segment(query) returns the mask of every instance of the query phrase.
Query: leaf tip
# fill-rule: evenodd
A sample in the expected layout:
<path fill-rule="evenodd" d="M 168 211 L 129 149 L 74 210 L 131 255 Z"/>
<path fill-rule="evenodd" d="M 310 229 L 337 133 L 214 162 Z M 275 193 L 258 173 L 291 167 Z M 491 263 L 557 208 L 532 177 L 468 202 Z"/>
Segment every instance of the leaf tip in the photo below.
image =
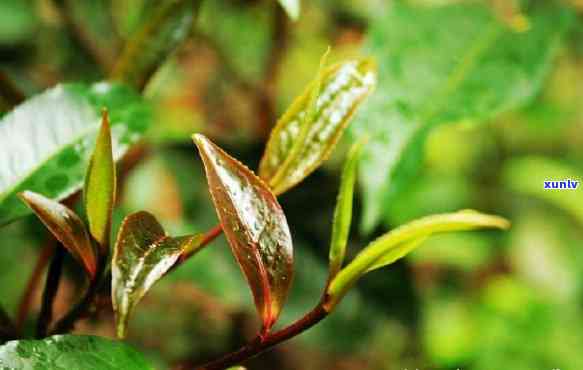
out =
<path fill-rule="evenodd" d="M 478 218 L 477 223 L 481 224 L 481 226 L 488 227 L 496 228 L 504 230 L 508 230 L 511 226 L 511 222 L 507 219 L 500 216 L 484 214 L 474 210 L 470 209 L 465 209 L 457 212 L 462 216 L 472 216 Z"/>

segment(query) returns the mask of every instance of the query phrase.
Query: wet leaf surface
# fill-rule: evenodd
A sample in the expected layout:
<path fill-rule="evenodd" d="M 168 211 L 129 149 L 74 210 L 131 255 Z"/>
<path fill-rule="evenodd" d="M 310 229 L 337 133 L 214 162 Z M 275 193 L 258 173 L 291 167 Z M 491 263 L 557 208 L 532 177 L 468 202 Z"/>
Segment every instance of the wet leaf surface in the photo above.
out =
<path fill-rule="evenodd" d="M 273 129 L 259 168 L 259 176 L 269 183 L 275 194 L 281 194 L 301 181 L 318 167 L 330 154 L 359 106 L 375 87 L 376 81 L 376 66 L 369 60 L 360 60 L 341 63 L 328 68 L 307 89 L 304 94 L 297 98 Z M 320 89 L 313 113 L 310 104 L 314 89 Z"/>
<path fill-rule="evenodd" d="M 59 335 L 40 340 L 29 340 L 11 341 L 0 347 L 0 369 L 11 370 L 37 369 L 64 370 L 153 370 L 153 367 L 149 365 L 141 354 L 126 344 L 101 337 L 87 336 Z"/>
<path fill-rule="evenodd" d="M 201 241 L 201 236 L 197 235 L 186 236 L 173 238 L 166 235 L 162 227 L 152 215 L 146 212 L 138 212 L 126 217 L 120 228 L 114 251 L 112 266 L 112 301 L 116 317 L 117 337 L 124 337 L 126 332 L 129 319 L 131 313 L 144 295 L 175 263 L 185 249 L 191 248 Z"/>
<path fill-rule="evenodd" d="M 20 198 L 27 204 L 52 233 L 84 268 L 90 277 L 94 279 L 97 269 L 97 253 L 94 248 L 84 223 L 74 212 L 67 207 L 59 203 L 34 192 L 26 191 L 20 194 Z"/>
<path fill-rule="evenodd" d="M 289 291 L 293 275 L 293 250 L 291 237 L 286 218 L 274 195 L 263 181 L 254 175 L 252 171 L 230 156 L 202 135 L 195 135 L 194 139 L 204 163 L 211 195 L 225 234 L 240 266 L 250 285 L 258 312 L 263 321 L 263 330 L 268 331 L 278 318 Z"/>
<path fill-rule="evenodd" d="M 16 218 L 30 213 L 27 207 L 18 200 L 16 194 L 26 190 L 34 191 L 52 199 L 61 200 L 81 188 L 100 124 L 100 111 L 104 106 L 109 110 L 112 129 L 114 158 L 119 159 L 133 142 L 139 139 L 149 125 L 151 118 L 150 108 L 137 93 L 122 85 L 106 83 L 98 83 L 90 86 L 79 84 L 61 84 L 29 99 L 4 116 L 0 121 L 0 145 L 3 149 L 0 153 L 0 225 L 8 223 Z"/>

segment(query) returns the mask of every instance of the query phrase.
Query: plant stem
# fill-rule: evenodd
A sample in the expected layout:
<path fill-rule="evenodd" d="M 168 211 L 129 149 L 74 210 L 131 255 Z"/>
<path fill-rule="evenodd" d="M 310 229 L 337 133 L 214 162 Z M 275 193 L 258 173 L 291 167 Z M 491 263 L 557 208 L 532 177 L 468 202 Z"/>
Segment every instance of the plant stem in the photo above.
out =
<path fill-rule="evenodd" d="M 195 368 L 197 370 L 222 370 L 241 363 L 260 354 L 276 345 L 300 334 L 312 327 L 325 318 L 330 313 L 324 309 L 324 305 L 322 302 L 300 319 L 288 326 L 278 331 L 268 334 L 264 337 L 259 336 L 239 349 L 233 352 L 227 354 L 222 357 Z"/>
<path fill-rule="evenodd" d="M 62 272 L 63 263 L 65 252 L 64 248 L 59 244 L 55 249 L 47 275 L 45 286 L 42 299 L 42 303 L 37 325 L 36 337 L 40 339 L 45 337 L 47 333 L 47 330 L 52 320 L 53 312 L 53 305 L 58 289 Z"/>
<path fill-rule="evenodd" d="M 67 333 L 73 329 L 77 321 L 87 314 L 103 282 L 107 280 L 101 278 L 108 275 L 102 272 L 98 272 L 94 279 L 90 284 L 82 298 L 67 314 L 56 323 L 50 333 L 51 335 Z"/>
<path fill-rule="evenodd" d="M 180 258 L 176 264 L 180 264 L 202 249 L 209 245 L 213 241 L 220 235 L 223 233 L 221 225 L 217 225 L 205 233 L 202 241 L 199 247 L 184 254 Z"/>
<path fill-rule="evenodd" d="M 16 327 L 17 333 L 22 333 L 23 327 L 30 310 L 35 292 L 41 280 L 43 272 L 49 262 L 50 258 L 54 253 L 55 243 L 52 238 L 44 247 L 39 255 L 35 266 L 32 272 L 22 297 L 19 304 L 16 319 Z"/>

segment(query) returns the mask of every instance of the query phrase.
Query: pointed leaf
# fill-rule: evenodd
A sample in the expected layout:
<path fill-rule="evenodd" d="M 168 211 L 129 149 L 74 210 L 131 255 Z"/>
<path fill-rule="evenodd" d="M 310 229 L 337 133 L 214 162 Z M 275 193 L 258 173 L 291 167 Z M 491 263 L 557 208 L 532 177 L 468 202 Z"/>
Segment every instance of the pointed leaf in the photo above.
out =
<path fill-rule="evenodd" d="M 54 235 L 71 254 L 84 268 L 92 279 L 95 277 L 97 266 L 97 256 L 83 221 L 71 210 L 63 205 L 34 192 L 26 191 L 19 194 L 20 198 L 24 201 Z"/>
<path fill-rule="evenodd" d="M 365 272 L 369 272 L 388 265 L 393 263 L 401 258 L 405 257 L 405 256 L 418 247 L 430 237 L 425 235 L 397 245 L 380 258 L 371 266 Z"/>
<path fill-rule="evenodd" d="M 299 18 L 300 14 L 301 7 L 300 0 L 278 0 L 281 5 L 285 10 L 290 18 L 295 21 Z"/>
<path fill-rule="evenodd" d="M 100 246 L 102 255 L 107 255 L 109 250 L 111 219 L 115 196 L 116 186 L 116 176 L 114 159 L 113 158 L 110 125 L 107 110 L 104 110 L 102 114 L 102 122 L 100 131 L 98 135 L 94 151 L 90 161 L 85 182 L 84 191 L 84 195 L 85 205 L 90 233 Z"/>
<path fill-rule="evenodd" d="M 154 283 L 160 279 L 176 262 L 184 250 L 200 243 L 201 235 L 196 235 L 173 238 L 166 235 L 162 227 L 152 215 L 146 212 L 137 212 L 126 217 L 120 228 L 114 250 L 112 265 L 112 301 L 116 317 L 117 335 L 122 339 L 125 335 L 130 314 L 141 299 Z"/>
<path fill-rule="evenodd" d="M 352 217 L 354 187 L 356 179 L 357 164 L 361 151 L 366 139 L 356 143 L 351 147 L 344 166 L 341 178 L 341 183 L 335 210 L 333 223 L 331 243 L 329 255 L 330 267 L 330 277 L 334 277 L 341 269 L 345 256 L 345 252 L 351 225 Z"/>
<path fill-rule="evenodd" d="M 18 199 L 17 193 L 27 190 L 33 191 L 55 200 L 60 200 L 81 189 L 100 124 L 100 111 L 104 106 L 109 110 L 115 160 L 120 159 L 130 146 L 137 141 L 147 128 L 151 120 L 150 108 L 139 95 L 126 87 L 118 84 L 98 83 L 90 86 L 78 84 L 67 84 L 59 85 L 27 100 L 0 119 L 0 212 L 0 225 L 6 224 L 18 217 L 29 214 L 30 210 Z"/>
<path fill-rule="evenodd" d="M 359 278 L 367 272 L 390 263 L 403 256 L 420 243 L 414 243 L 420 239 L 426 238 L 434 234 L 483 228 L 496 228 L 505 229 L 510 226 L 509 222 L 503 218 L 479 213 L 471 210 L 465 210 L 454 213 L 429 216 L 411 222 L 395 229 L 382 236 L 371 243 L 355 257 L 353 261 L 338 274 L 331 283 L 328 289 L 328 293 L 331 298 L 329 304 L 330 309 L 339 302 L 339 301 Z"/>
<path fill-rule="evenodd" d="M 202 135 L 194 135 L 194 139 L 204 163 L 211 195 L 224 231 L 239 264 L 250 285 L 258 312 L 263 321 L 264 332 L 270 329 L 277 319 L 288 294 L 293 276 L 293 253 L 292 242 L 286 218 L 278 202 L 267 186 L 250 170 L 230 156 Z"/>
<path fill-rule="evenodd" d="M 322 75 L 309 85 L 304 94 L 297 98 L 273 129 L 259 168 L 260 177 L 269 183 L 275 194 L 281 194 L 298 183 L 311 173 L 329 156 L 360 104 L 372 91 L 376 83 L 376 67 L 369 59 L 337 64 L 325 70 Z M 310 104 L 314 89 L 320 90 L 315 112 L 310 113 Z M 305 119 L 308 114 L 312 119 Z"/>
<path fill-rule="evenodd" d="M 25 340 L 11 341 L 0 347 L 0 369 L 21 369 L 45 369 L 58 370 L 62 369 L 73 370 L 155 370 L 147 362 L 144 356 L 128 345 L 121 342 L 101 337 L 69 335 L 57 335 L 41 340 Z"/>

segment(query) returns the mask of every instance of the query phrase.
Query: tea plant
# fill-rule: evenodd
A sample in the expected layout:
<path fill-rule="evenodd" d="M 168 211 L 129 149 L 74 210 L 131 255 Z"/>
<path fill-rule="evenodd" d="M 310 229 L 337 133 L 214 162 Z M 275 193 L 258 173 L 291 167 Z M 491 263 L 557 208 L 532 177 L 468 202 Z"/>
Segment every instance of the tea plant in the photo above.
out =
<path fill-rule="evenodd" d="M 107 81 L 91 84 L 62 84 L 15 105 L 0 121 L 0 225 L 34 212 L 58 242 L 50 262 L 34 339 L 23 337 L 22 328 L 0 309 L 0 338 L 8 342 L 0 348 L 0 369 L 50 368 L 151 369 L 141 355 L 121 342 L 128 332 L 132 313 L 153 285 L 209 246 L 218 235 L 224 234 L 252 294 L 260 323 L 256 337 L 240 348 L 194 368 L 201 369 L 225 369 L 241 363 L 311 328 L 333 313 L 349 291 L 366 273 L 390 265 L 411 252 L 435 234 L 491 228 L 504 230 L 510 226 L 506 219 L 469 210 L 427 216 L 392 229 L 363 247 L 349 262 L 346 251 L 352 222 L 353 200 L 360 158 L 365 153 L 360 173 L 365 195 L 364 229 L 375 227 L 383 208 L 406 181 L 412 181 L 412 164 L 429 129 L 443 123 L 471 118 L 483 119 L 520 105 L 535 94 L 557 43 L 569 22 L 569 12 L 557 4 L 535 9 L 530 18 L 531 33 L 507 32 L 509 26 L 481 7 L 456 5 L 448 13 L 430 9 L 422 13 L 415 39 L 405 30 L 408 20 L 420 15 L 399 1 L 386 18 L 373 25 L 367 51 L 377 59 L 356 58 L 327 66 L 327 52 L 323 57 L 316 77 L 273 126 L 256 173 L 203 135 L 195 132 L 192 139 L 204 166 L 210 196 L 220 223 L 208 231 L 193 230 L 190 235 L 170 236 L 152 214 L 142 211 L 126 215 L 118 230 L 111 230 L 119 179 L 116 164 L 149 127 L 153 119 L 150 105 L 141 95 L 157 68 L 187 37 L 200 2 L 186 1 L 162 1 L 150 9 L 150 19 L 139 28 L 113 65 Z M 354 143 L 346 155 L 332 222 L 329 250 L 329 270 L 320 299 L 313 308 L 288 326 L 277 327 L 278 319 L 288 297 L 295 271 L 303 267 L 294 265 L 293 231 L 277 198 L 300 183 L 326 161 L 362 105 L 364 109 L 350 133 Z M 63 317 L 53 318 L 53 308 L 66 250 L 84 270 L 86 282 L 82 295 Z M 99 302 L 110 290 L 118 341 L 70 334 L 78 321 L 105 307 Z M 431 53 L 420 55 L 402 45 L 429 41 L 451 46 L 453 54 L 424 63 Z M 471 18 L 471 32 L 459 32 L 462 40 L 452 41 L 431 26 L 444 17 L 461 30 Z M 435 68 L 448 71 L 423 85 L 412 82 L 409 67 L 423 73 Z M 279 1 L 293 19 L 299 17 L 299 1 Z M 493 62 L 506 66 L 502 74 L 475 80 L 475 74 L 489 73 Z M 84 212 L 76 213 L 74 207 L 80 190 Z M 394 59 L 386 40 L 391 48 L 405 47 Z M 462 62 L 450 71 L 450 67 L 461 57 Z"/>

